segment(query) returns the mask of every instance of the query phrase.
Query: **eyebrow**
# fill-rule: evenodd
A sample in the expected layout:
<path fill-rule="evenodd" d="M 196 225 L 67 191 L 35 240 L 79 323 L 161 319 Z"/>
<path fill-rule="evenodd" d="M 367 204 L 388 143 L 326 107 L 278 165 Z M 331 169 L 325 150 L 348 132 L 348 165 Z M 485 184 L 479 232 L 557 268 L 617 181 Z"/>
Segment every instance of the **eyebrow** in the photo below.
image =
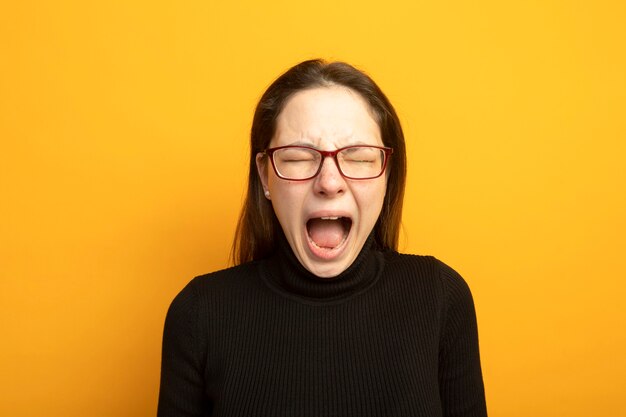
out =
<path fill-rule="evenodd" d="M 304 146 L 316 149 L 320 149 L 316 145 L 308 141 L 298 140 L 287 144 L 289 145 L 286 146 Z M 360 146 L 358 145 L 367 146 L 378 146 L 380 145 L 376 144 L 367 143 L 362 140 L 356 140 L 358 141 L 351 142 L 347 144 L 340 146 L 337 149 L 346 147 L 351 146 Z"/>
<path fill-rule="evenodd" d="M 300 140 L 297 140 L 297 141 L 289 143 L 288 146 L 306 146 L 315 148 L 315 146 L 312 142 Z"/>

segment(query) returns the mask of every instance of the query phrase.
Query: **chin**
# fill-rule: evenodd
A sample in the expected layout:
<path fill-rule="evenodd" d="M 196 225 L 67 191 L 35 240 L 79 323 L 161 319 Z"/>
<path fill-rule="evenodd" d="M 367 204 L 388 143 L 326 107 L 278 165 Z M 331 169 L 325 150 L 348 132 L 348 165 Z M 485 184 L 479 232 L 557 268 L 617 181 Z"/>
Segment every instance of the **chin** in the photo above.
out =
<path fill-rule="evenodd" d="M 334 262 L 331 264 L 327 264 L 317 265 L 314 263 L 308 266 L 306 264 L 305 267 L 310 272 L 320 278 L 333 278 L 339 275 L 347 269 L 350 265 L 343 262 Z"/>
<path fill-rule="evenodd" d="M 339 275 L 349 268 L 356 259 L 361 248 L 355 251 L 355 248 L 347 245 L 341 249 L 341 253 L 336 256 L 329 259 L 320 258 L 315 252 L 311 252 L 305 248 L 300 259 L 301 264 L 310 272 L 320 278 L 333 278 Z"/>

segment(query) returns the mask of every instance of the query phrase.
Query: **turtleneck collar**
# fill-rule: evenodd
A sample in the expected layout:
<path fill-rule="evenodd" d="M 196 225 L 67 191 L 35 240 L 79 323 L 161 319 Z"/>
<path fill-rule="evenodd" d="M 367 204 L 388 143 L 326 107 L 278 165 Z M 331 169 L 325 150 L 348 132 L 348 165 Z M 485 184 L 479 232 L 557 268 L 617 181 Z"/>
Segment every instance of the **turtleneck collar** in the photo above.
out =
<path fill-rule="evenodd" d="M 357 258 L 345 271 L 335 277 L 329 278 L 319 278 L 303 267 L 294 254 L 285 236 L 281 230 L 276 252 L 266 261 L 266 273 L 263 274 L 264 278 L 271 287 L 288 296 L 311 301 L 323 302 L 343 300 L 366 290 L 372 286 L 380 277 L 383 267 L 383 253 L 374 249 L 374 233 L 370 234 Z"/>

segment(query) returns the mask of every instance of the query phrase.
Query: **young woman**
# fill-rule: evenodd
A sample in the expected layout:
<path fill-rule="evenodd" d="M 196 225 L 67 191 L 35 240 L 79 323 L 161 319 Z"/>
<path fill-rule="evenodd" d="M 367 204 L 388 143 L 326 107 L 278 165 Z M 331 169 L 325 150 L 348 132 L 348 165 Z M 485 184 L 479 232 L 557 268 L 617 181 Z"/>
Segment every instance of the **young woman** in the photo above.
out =
<path fill-rule="evenodd" d="M 345 63 L 311 60 L 297 65 L 278 78 L 267 90 L 256 107 L 251 133 L 250 171 L 247 196 L 236 233 L 233 253 L 237 266 L 196 278 L 175 298 L 166 317 L 158 416 L 278 416 L 282 417 L 367 416 L 486 416 L 474 307 L 470 291 L 460 275 L 433 257 L 398 254 L 397 247 L 405 182 L 406 162 L 403 132 L 394 108 L 370 77 Z"/>

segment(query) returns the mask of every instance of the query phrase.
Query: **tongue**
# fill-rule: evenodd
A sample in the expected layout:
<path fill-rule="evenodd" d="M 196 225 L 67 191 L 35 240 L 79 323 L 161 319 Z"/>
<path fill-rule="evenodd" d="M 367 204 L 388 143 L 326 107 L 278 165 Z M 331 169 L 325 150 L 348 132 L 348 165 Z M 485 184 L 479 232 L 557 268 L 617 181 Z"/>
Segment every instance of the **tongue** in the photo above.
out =
<path fill-rule="evenodd" d="M 318 247 L 329 248 L 335 248 L 341 243 L 344 237 L 344 227 L 342 221 L 338 219 L 336 220 L 311 219 L 308 223 L 308 229 L 309 235 L 313 241 Z"/>

